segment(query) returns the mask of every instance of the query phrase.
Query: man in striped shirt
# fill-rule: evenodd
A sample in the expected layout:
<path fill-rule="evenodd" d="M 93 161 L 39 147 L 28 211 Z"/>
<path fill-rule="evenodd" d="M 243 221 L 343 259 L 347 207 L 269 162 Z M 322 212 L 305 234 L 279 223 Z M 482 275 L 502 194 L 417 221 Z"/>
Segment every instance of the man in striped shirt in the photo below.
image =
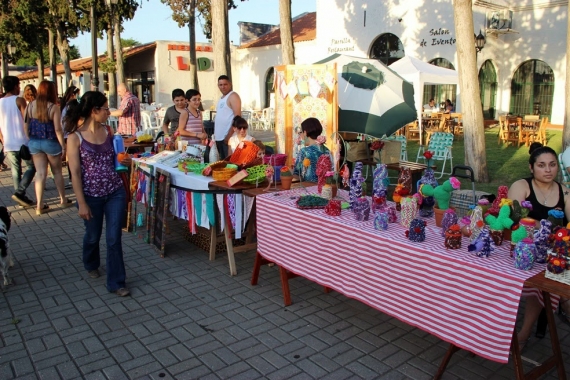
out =
<path fill-rule="evenodd" d="M 121 102 L 119 109 L 111 112 L 111 116 L 115 116 L 118 117 L 118 128 L 117 132 L 122 135 L 135 135 L 137 131 L 141 130 L 141 119 L 140 102 L 138 98 L 130 92 L 124 83 L 122 83 L 117 88 L 118 95 L 121 97 Z"/>

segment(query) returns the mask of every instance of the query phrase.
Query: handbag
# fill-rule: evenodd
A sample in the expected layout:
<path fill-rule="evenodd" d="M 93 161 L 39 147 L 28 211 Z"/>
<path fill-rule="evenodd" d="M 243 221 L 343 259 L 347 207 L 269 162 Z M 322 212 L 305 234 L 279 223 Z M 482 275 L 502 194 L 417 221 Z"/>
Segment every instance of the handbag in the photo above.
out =
<path fill-rule="evenodd" d="M 28 147 L 28 146 L 23 144 L 20 149 L 19 151 L 19 155 L 20 159 L 27 160 L 31 160 L 32 158 L 30 151 Z"/>
<path fill-rule="evenodd" d="M 348 162 L 353 162 L 370 159 L 370 152 L 368 142 L 364 141 L 356 141 L 354 142 L 349 142 L 348 145 L 347 157 L 346 158 Z"/>

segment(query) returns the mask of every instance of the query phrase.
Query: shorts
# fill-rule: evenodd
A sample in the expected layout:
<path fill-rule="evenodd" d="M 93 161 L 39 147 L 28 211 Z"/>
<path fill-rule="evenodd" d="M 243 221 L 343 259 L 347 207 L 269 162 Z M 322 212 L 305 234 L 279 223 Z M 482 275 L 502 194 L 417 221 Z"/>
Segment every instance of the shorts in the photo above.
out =
<path fill-rule="evenodd" d="M 28 146 L 31 154 L 34 155 L 40 153 L 44 153 L 51 156 L 55 156 L 62 153 L 62 148 L 57 140 L 47 139 L 30 139 Z"/>

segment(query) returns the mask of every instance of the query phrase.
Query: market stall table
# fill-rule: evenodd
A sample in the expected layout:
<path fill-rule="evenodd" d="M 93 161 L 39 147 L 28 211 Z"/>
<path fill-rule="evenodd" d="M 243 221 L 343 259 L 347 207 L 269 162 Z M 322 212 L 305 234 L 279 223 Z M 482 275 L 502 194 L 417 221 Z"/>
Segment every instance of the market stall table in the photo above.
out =
<path fill-rule="evenodd" d="M 508 361 L 520 298 L 525 282 L 543 269 L 545 265 L 537 265 L 530 272 L 515 269 L 506 245 L 497 248 L 489 258 L 480 258 L 467 251 L 468 238 L 463 239 L 463 249 L 446 251 L 440 228 L 435 227 L 430 219 L 426 228 L 426 241 L 419 243 L 412 242 L 405 238 L 405 229 L 398 224 L 390 224 L 387 231 L 375 231 L 372 221 L 358 222 L 350 211 L 343 211 L 340 217 L 329 216 L 322 210 L 300 210 L 295 206 L 296 198 L 303 193 L 297 189 L 280 195 L 261 195 L 257 197 L 257 221 L 258 255 L 289 271 L 362 302 L 413 326 L 417 327 L 459 347 L 491 360 L 503 363 Z M 282 238 L 290 235 L 292 225 L 301 233 L 301 237 Z"/>

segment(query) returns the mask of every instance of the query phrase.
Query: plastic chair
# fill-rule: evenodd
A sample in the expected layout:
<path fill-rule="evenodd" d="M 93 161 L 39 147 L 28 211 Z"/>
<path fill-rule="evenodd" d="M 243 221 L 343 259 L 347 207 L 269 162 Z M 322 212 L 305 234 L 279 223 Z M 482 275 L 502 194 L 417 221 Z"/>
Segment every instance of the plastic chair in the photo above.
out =
<path fill-rule="evenodd" d="M 437 132 L 432 134 L 431 138 L 427 146 L 421 145 L 420 146 L 417 153 L 416 162 L 418 162 L 420 158 L 425 161 L 423 154 L 426 150 L 431 151 L 433 155 L 430 161 L 444 161 L 440 172 L 436 171 L 434 172 L 435 174 L 439 173 L 440 175 L 436 178 L 441 178 L 445 174 L 451 174 L 453 165 L 452 156 L 452 146 L 454 137 L 452 133 L 442 132 Z M 450 172 L 445 172 L 446 163 L 449 159 L 450 163 Z"/>
<path fill-rule="evenodd" d="M 151 118 L 149 114 L 145 112 L 141 112 L 141 122 L 143 131 L 146 133 L 150 134 L 154 138 L 159 131 L 160 128 L 153 125 Z"/>
<path fill-rule="evenodd" d="M 272 108 L 266 108 L 262 110 L 262 115 L 260 119 L 261 122 L 264 130 L 272 130 L 274 126 L 274 109 Z"/>
<path fill-rule="evenodd" d="M 247 121 L 248 125 L 248 126 L 252 127 L 251 122 L 251 111 L 241 111 L 241 117 Z"/>

